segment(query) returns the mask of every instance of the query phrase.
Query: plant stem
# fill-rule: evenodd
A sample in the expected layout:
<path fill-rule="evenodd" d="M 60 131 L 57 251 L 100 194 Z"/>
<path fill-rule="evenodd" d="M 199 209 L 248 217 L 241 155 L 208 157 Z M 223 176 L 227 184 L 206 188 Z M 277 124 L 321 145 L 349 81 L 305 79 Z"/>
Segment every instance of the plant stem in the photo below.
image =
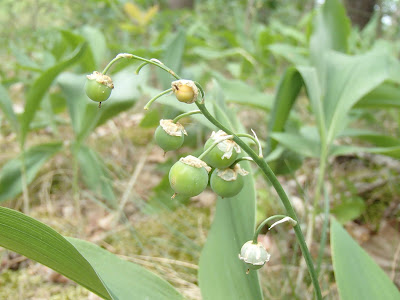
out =
<path fill-rule="evenodd" d="M 243 157 L 236 159 L 230 167 L 231 168 L 233 169 L 237 163 L 239 163 L 241 161 L 249 161 L 253 162 L 253 159 L 250 157 Z"/>
<path fill-rule="evenodd" d="M 258 239 L 258 235 L 259 235 L 263 227 L 270 221 L 277 218 L 284 218 L 287 216 L 283 215 L 273 215 L 275 216 L 271 216 L 264 220 L 258 227 L 255 232 L 253 236 L 253 243 L 256 244 Z"/>
<path fill-rule="evenodd" d="M 76 216 L 79 229 L 79 235 L 82 235 L 83 229 L 83 219 L 81 213 L 80 197 L 79 188 L 79 168 L 78 157 L 77 159 L 79 149 L 79 145 L 75 143 L 71 145 L 72 155 L 73 156 L 72 161 L 73 172 L 72 185 L 73 198 L 74 202 Z"/>
<path fill-rule="evenodd" d="M 195 111 L 191 111 L 184 113 L 183 113 L 179 115 L 173 119 L 173 123 L 175 123 L 181 119 L 182 118 L 195 114 L 201 114 L 201 111 L 199 110 L 193 110 Z"/>
<path fill-rule="evenodd" d="M 172 92 L 172 88 L 168 89 L 160 93 L 147 102 L 147 103 L 144 108 L 146 110 L 150 109 L 149 108 L 152 104 L 154 102 L 159 98 L 164 95 L 169 93 Z"/>
<path fill-rule="evenodd" d="M 320 244 L 316 266 L 316 271 L 318 276 L 319 275 L 325 247 L 326 246 L 327 234 L 329 224 L 329 220 L 330 206 L 328 193 L 326 189 L 324 189 L 324 222 L 322 228 L 321 240 Z"/>
<path fill-rule="evenodd" d="M 29 214 L 30 207 L 29 202 L 29 193 L 27 179 L 26 161 L 25 156 L 25 150 L 23 146 L 22 145 L 21 158 L 21 180 L 23 192 L 23 211 L 25 214 Z"/>
<path fill-rule="evenodd" d="M 106 74 L 106 73 L 114 63 L 121 59 L 125 58 L 128 59 L 136 59 L 148 63 L 146 64 L 151 64 L 156 66 L 162 69 L 170 74 L 175 78 L 179 80 L 180 79 L 181 79 L 174 71 L 167 67 L 163 64 L 162 63 L 152 59 L 146 59 L 132 54 L 126 53 L 120 53 L 112 60 L 109 63 L 105 68 L 102 73 L 102 74 Z"/>
<path fill-rule="evenodd" d="M 262 157 L 262 152 L 261 145 L 258 139 L 257 138 L 245 133 L 238 133 L 240 134 L 235 134 L 239 137 L 243 137 L 248 138 L 253 140 L 258 147 L 259 151 L 259 156 Z"/>
<path fill-rule="evenodd" d="M 259 157 L 250 147 L 229 129 L 224 126 L 211 115 L 203 103 L 196 102 L 197 107 L 201 110 L 204 116 L 213 124 L 228 134 L 233 135 L 233 140 L 252 158 L 269 180 L 275 189 L 279 196 L 287 212 L 287 215 L 298 223 L 293 227 L 304 258 L 306 262 L 314 288 L 317 299 L 322 300 L 321 290 L 319 285 L 317 276 L 310 253 L 307 246 L 295 212 L 284 190 L 279 181 L 264 159 Z"/>

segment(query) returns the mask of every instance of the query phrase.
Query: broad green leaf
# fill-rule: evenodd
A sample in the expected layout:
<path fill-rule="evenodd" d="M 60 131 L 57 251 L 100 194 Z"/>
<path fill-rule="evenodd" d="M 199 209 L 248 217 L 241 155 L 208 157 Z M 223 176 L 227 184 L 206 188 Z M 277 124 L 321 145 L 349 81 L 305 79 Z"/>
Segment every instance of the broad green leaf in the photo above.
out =
<path fill-rule="evenodd" d="M 84 257 L 80 254 L 76 248 L 72 245 L 62 236 L 51 228 L 40 222 L 17 211 L 2 207 L 0 207 L 0 246 L 18 253 L 49 267 L 71 279 L 93 292 L 106 299 L 112 299 L 112 298 L 96 272 Z"/>
<path fill-rule="evenodd" d="M 331 148 L 331 155 L 340 155 L 361 152 L 366 152 L 373 153 L 382 154 L 396 158 L 400 158 L 400 140 L 391 136 L 383 135 L 377 132 L 369 130 L 348 128 L 343 130 L 339 136 L 340 137 L 351 137 L 366 141 L 374 145 L 370 147 L 366 147 L 347 145 L 333 145 Z"/>
<path fill-rule="evenodd" d="M 335 139 L 340 130 L 340 126 L 343 122 L 351 108 L 365 95 L 377 87 L 391 76 L 392 70 L 392 60 L 386 53 L 376 50 L 365 54 L 357 56 L 350 56 L 334 52 L 327 53 L 325 56 L 326 61 L 325 92 L 323 103 L 326 127 L 328 129 L 327 140 L 329 145 Z"/>
<path fill-rule="evenodd" d="M 398 85 L 390 82 L 385 82 L 364 96 L 356 103 L 355 108 L 377 108 L 381 109 L 386 108 L 400 108 L 400 89 Z"/>
<path fill-rule="evenodd" d="M 204 300 L 214 300 L 225 299 L 236 300 L 251 299 L 253 300 L 262 299 L 262 296 L 258 280 L 257 272 L 251 272 L 246 276 L 246 267 L 243 262 L 238 259 L 238 255 L 243 244 L 252 238 L 254 232 L 255 218 L 255 196 L 254 185 L 251 175 L 245 177 L 245 185 L 243 189 L 237 196 L 227 199 L 218 198 L 214 220 L 208 235 L 206 243 L 201 254 L 199 266 L 199 282 L 202 294 Z M 248 169 L 248 164 L 243 164 L 244 167 Z"/>
<path fill-rule="evenodd" d="M 13 109 L 12 105 L 12 101 L 9 96 L 7 91 L 1 84 L 0 87 L 0 108 L 3 112 L 5 116 L 15 132 L 17 133 L 19 128 L 19 124 L 16 116 Z"/>
<path fill-rule="evenodd" d="M 272 109 L 268 128 L 271 133 L 280 132 L 284 130 L 284 127 L 297 97 L 303 84 L 302 79 L 296 69 L 292 68 L 288 68 L 283 75 L 279 84 L 277 90 L 275 97 L 273 109 Z M 268 146 L 267 153 L 272 152 L 275 148 L 277 144 L 277 140 L 272 140 L 270 137 L 268 140 Z"/>
<path fill-rule="evenodd" d="M 82 144 L 78 150 L 77 156 L 83 180 L 88 187 L 95 192 L 99 194 L 109 202 L 111 207 L 116 207 L 117 203 L 116 198 L 113 191 L 112 181 L 107 167 L 98 154 L 92 149 Z"/>
<path fill-rule="evenodd" d="M 359 129 L 347 128 L 347 129 L 341 132 L 340 136 L 351 137 L 355 137 L 368 142 L 378 147 L 393 147 L 400 146 L 400 140 L 394 137 L 381 134 L 377 132 L 369 130 Z"/>
<path fill-rule="evenodd" d="M 102 32 L 98 29 L 94 27 L 90 26 L 84 26 L 81 31 L 83 37 L 87 40 L 90 51 L 93 58 L 94 63 L 93 67 L 93 71 L 98 69 L 103 62 L 106 56 L 107 52 L 107 47 L 105 38 Z"/>
<path fill-rule="evenodd" d="M 295 65 L 306 65 L 310 64 L 306 56 L 308 53 L 307 49 L 287 44 L 275 43 L 277 44 L 273 44 L 268 47 L 269 49 L 275 56 L 282 57 L 288 61 L 289 62 Z"/>
<path fill-rule="evenodd" d="M 183 298 L 170 284 L 142 267 L 120 259 L 115 255 L 91 243 L 73 238 L 65 238 L 51 228 L 42 223 L 19 212 L 0 206 L 0 246 L 6 248 L 23 255 L 55 270 L 105 299 L 115 300 L 132 299 L 157 299 L 174 300 Z"/>
<path fill-rule="evenodd" d="M 94 51 L 96 51 L 95 46 L 93 43 L 96 38 L 90 39 L 88 40 L 88 36 L 84 37 L 83 35 L 77 33 L 70 30 L 66 30 L 62 29 L 60 31 L 65 42 L 65 47 L 77 47 L 78 45 L 87 41 L 88 45 L 87 50 L 83 55 L 79 65 L 81 67 L 80 70 L 82 72 L 92 72 L 97 69 L 97 64 Z M 102 46 L 99 44 L 100 52 Z M 85 31 L 82 28 L 81 31 Z M 62 51 L 66 51 L 63 48 Z"/>
<path fill-rule="evenodd" d="M 331 244 L 333 264 L 336 282 L 341 300 L 374 300 L 378 299 L 393 300 L 400 299 L 400 294 L 397 288 L 385 273 L 373 260 L 352 238 L 335 219 L 331 219 Z"/>
<path fill-rule="evenodd" d="M 302 136 L 302 135 L 298 134 L 282 132 L 280 133 L 276 132 L 271 134 L 271 138 L 275 139 L 277 141 L 286 148 L 306 157 L 311 157 L 318 158 L 320 155 L 320 144 L 317 140 Z"/>
<path fill-rule="evenodd" d="M 64 70 L 79 60 L 84 53 L 86 49 L 86 44 L 84 43 L 79 46 L 68 58 L 60 62 L 54 66 L 46 70 L 37 78 L 28 92 L 25 105 L 25 109 L 22 117 L 21 128 L 21 140 L 22 144 L 24 144 L 26 136 L 29 130 L 29 126 L 35 115 L 37 110 L 40 106 L 41 101 L 55 78 Z"/>
<path fill-rule="evenodd" d="M 184 300 L 183 296 L 167 282 L 151 272 L 136 264 L 122 260 L 115 255 L 91 243 L 82 240 L 71 238 L 66 238 L 86 259 L 93 267 L 109 291 L 113 298 L 121 300 L 130 299 Z"/>
<path fill-rule="evenodd" d="M 326 52 L 330 50 L 333 50 L 346 53 L 348 48 L 347 41 L 350 33 L 351 25 L 343 5 L 340 0 L 326 0 L 324 4 L 319 9 L 313 20 L 313 33 L 310 40 L 310 47 L 311 61 L 317 68 L 320 74 L 323 72 L 323 64 L 321 60 Z"/>
<path fill-rule="evenodd" d="M 326 132 L 325 123 L 325 117 L 323 107 L 322 96 L 322 92 L 320 82 L 318 77 L 317 70 L 313 67 L 298 66 L 297 71 L 301 74 L 312 109 L 314 115 L 315 115 L 321 139 L 325 139 L 325 130 Z"/>
<path fill-rule="evenodd" d="M 22 191 L 22 180 L 21 176 L 22 162 L 24 159 L 25 163 L 27 184 L 31 183 L 41 168 L 48 159 L 61 149 L 63 143 L 51 143 L 49 144 L 43 144 L 32 147 L 25 152 L 24 156 L 20 155 L 16 158 L 9 161 L 4 165 L 0 171 L 0 202 L 8 200 L 19 195 Z"/>
<path fill-rule="evenodd" d="M 248 61 L 251 65 L 256 66 L 257 62 L 255 58 L 249 53 L 245 50 L 241 48 L 232 48 L 224 50 L 207 48 L 203 47 L 196 47 L 192 49 L 192 53 L 197 55 L 205 59 L 210 60 L 215 59 L 213 60 L 225 58 L 233 56 L 241 56 Z"/>
<path fill-rule="evenodd" d="M 335 145 L 331 147 L 329 155 L 334 156 L 361 153 L 363 152 L 380 154 L 400 159 L 400 146 L 386 147 L 368 147 L 340 145 L 339 146 Z"/>
<path fill-rule="evenodd" d="M 235 126 L 233 125 L 234 113 L 227 108 L 225 101 L 225 97 L 223 92 L 221 88 L 216 80 L 213 80 L 213 87 L 210 94 L 211 94 L 212 100 L 212 104 L 214 115 L 215 118 L 224 126 L 228 128 L 234 128 Z M 209 100 L 208 103 L 210 102 Z"/>
<path fill-rule="evenodd" d="M 166 47 L 164 52 L 161 58 L 161 62 L 179 74 L 180 72 L 186 39 L 186 35 L 184 30 L 179 30 L 173 38 L 171 39 Z M 159 81 L 164 89 L 171 88 L 171 82 L 175 80 L 172 76 L 163 70 L 158 69 L 157 72 Z"/>
<path fill-rule="evenodd" d="M 224 95 L 226 99 L 226 102 L 230 102 L 254 107 L 269 111 L 271 109 L 273 101 L 273 97 L 271 94 L 262 92 L 242 81 L 238 80 L 227 79 L 220 74 L 214 73 L 213 75 L 216 79 L 224 92 Z"/>

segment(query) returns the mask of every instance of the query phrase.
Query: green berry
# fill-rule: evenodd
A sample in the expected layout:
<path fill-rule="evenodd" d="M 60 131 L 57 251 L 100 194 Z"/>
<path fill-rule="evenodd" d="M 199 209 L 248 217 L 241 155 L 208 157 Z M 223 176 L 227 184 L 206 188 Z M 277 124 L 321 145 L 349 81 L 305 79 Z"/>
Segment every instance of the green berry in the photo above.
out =
<path fill-rule="evenodd" d="M 103 102 L 107 100 L 110 96 L 113 88 L 114 87 L 111 78 L 108 76 L 95 71 L 90 75 L 87 76 L 87 80 L 85 86 L 85 91 L 87 96 L 92 100 L 98 102 Z"/>
<path fill-rule="evenodd" d="M 169 179 L 171 187 L 175 192 L 175 193 L 184 195 L 190 197 L 196 196 L 205 190 L 208 184 L 208 171 L 209 167 L 203 162 L 197 158 L 192 156 L 186 156 L 188 157 L 182 158 L 171 167 L 169 174 Z"/>
<path fill-rule="evenodd" d="M 155 138 L 156 142 L 165 152 L 179 149 L 182 145 L 184 141 L 184 136 L 172 136 L 167 133 L 161 126 L 158 126 L 155 132 Z"/>
<path fill-rule="evenodd" d="M 155 132 L 155 138 L 156 142 L 165 152 L 179 149 L 182 145 L 184 141 L 184 135 L 188 135 L 187 134 L 183 126 L 178 122 L 175 123 L 171 120 L 160 120 L 160 124 L 157 128 Z"/>
<path fill-rule="evenodd" d="M 225 178 L 218 175 L 222 171 L 218 169 L 215 169 L 212 174 L 210 180 L 210 185 L 213 191 L 218 195 L 223 198 L 227 198 L 236 196 L 242 189 L 244 185 L 244 180 L 242 175 L 236 175 L 236 179 L 234 180 L 229 180 L 223 179 Z"/>
<path fill-rule="evenodd" d="M 203 160 L 209 165 L 216 168 L 223 169 L 228 167 L 233 164 L 233 163 L 236 159 L 238 155 L 235 149 L 232 149 L 232 153 L 230 157 L 229 158 L 225 157 L 224 156 L 225 152 L 219 148 L 219 145 L 217 145 L 206 155 L 204 156 Z M 206 141 L 204 148 L 204 151 L 208 149 L 215 141 L 212 137 Z M 220 143 L 233 143 L 235 142 L 228 140 L 224 141 Z"/>

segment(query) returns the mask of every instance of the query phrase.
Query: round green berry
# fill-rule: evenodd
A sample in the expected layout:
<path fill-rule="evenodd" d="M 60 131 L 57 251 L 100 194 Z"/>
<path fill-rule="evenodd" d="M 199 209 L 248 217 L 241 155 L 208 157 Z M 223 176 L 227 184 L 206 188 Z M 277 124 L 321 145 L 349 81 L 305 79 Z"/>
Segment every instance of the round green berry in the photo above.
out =
<path fill-rule="evenodd" d="M 211 189 L 218 195 L 223 198 L 227 198 L 236 196 L 242 189 L 244 185 L 244 181 L 243 176 L 239 175 L 240 174 L 237 175 L 235 180 L 232 180 L 228 181 L 224 179 L 218 175 L 219 169 L 215 169 L 211 175 L 210 182 Z"/>
<path fill-rule="evenodd" d="M 170 170 L 169 175 L 169 180 L 171 187 L 175 192 L 175 193 L 184 195 L 190 197 L 196 196 L 205 190 L 208 184 L 208 174 L 207 170 L 203 167 L 199 168 L 185 163 L 180 160 L 173 165 Z"/>
<path fill-rule="evenodd" d="M 107 86 L 100 83 L 95 80 L 90 80 L 89 78 L 86 82 L 85 89 L 86 95 L 92 100 L 98 102 L 103 102 L 107 100 L 110 97 L 112 89 Z"/>
<path fill-rule="evenodd" d="M 234 148 L 233 150 L 232 148 L 232 154 L 230 158 L 224 157 L 225 152 L 218 148 L 217 144 L 208 154 L 204 156 L 203 160 L 209 165 L 216 168 L 223 169 L 227 168 L 228 167 L 233 164 L 236 159 L 238 155 Z M 213 145 L 212 144 L 216 141 L 211 138 L 206 141 L 204 148 L 204 151 L 210 147 Z M 232 142 L 230 141 L 224 141 L 221 143 L 226 142 Z"/>
<path fill-rule="evenodd" d="M 156 142 L 165 152 L 179 149 L 182 145 L 184 141 L 184 135 L 178 136 L 172 136 L 167 133 L 161 126 L 158 126 L 155 132 L 155 138 Z"/>

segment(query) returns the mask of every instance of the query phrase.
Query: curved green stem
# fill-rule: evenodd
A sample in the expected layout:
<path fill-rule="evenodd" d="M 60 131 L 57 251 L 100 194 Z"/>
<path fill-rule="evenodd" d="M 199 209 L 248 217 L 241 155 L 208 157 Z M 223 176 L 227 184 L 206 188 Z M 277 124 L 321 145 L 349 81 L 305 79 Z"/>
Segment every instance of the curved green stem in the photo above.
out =
<path fill-rule="evenodd" d="M 179 115 L 173 119 L 173 123 L 175 123 L 181 119 L 182 118 L 195 114 L 201 114 L 201 111 L 199 110 L 193 110 L 195 111 L 191 111 L 184 113 L 183 113 Z"/>
<path fill-rule="evenodd" d="M 196 81 L 194 81 L 195 85 L 199 88 L 203 102 L 202 100 L 203 103 L 205 97 L 205 93 L 201 85 Z"/>
<path fill-rule="evenodd" d="M 213 124 L 228 134 L 233 135 L 233 140 L 252 158 L 269 180 L 275 189 L 279 196 L 287 212 L 287 215 L 298 223 L 294 227 L 295 234 L 301 249 L 302 253 L 307 265 L 314 288 L 317 299 L 322 300 L 322 296 L 320 288 L 311 255 L 305 242 L 304 236 L 300 227 L 297 216 L 291 204 L 289 199 L 279 181 L 264 159 L 259 157 L 251 148 L 228 128 L 224 126 L 211 115 L 203 103 L 197 101 L 196 104 L 206 118 Z"/>
<path fill-rule="evenodd" d="M 211 150 L 221 142 L 225 140 L 232 139 L 233 137 L 233 135 L 229 135 L 225 136 L 219 139 L 214 142 L 213 143 L 210 147 L 205 150 L 198 158 L 201 159 L 205 156 L 210 152 L 211 152 Z"/>
<path fill-rule="evenodd" d="M 181 79 L 174 71 L 167 67 L 163 64 L 155 60 L 149 59 L 151 60 L 147 59 L 131 54 L 127 53 L 120 53 L 112 60 L 109 63 L 105 68 L 102 73 L 105 74 L 113 64 L 119 60 L 124 58 L 129 59 L 136 59 L 142 61 L 147 63 L 145 64 L 151 64 L 156 66 L 162 69 L 173 76 L 173 77 L 177 79 Z"/>
<path fill-rule="evenodd" d="M 273 215 L 275 216 L 271 216 L 266 219 L 259 225 L 254 234 L 253 239 L 253 243 L 256 244 L 258 239 L 258 235 L 259 235 L 263 227 L 270 221 L 274 219 L 281 218 L 281 219 L 287 217 L 284 215 Z"/>
<path fill-rule="evenodd" d="M 260 143 L 258 139 L 257 138 L 245 133 L 238 133 L 240 134 L 235 134 L 239 137 L 243 137 L 251 139 L 255 142 L 258 147 L 259 152 L 259 156 L 262 157 L 262 148 Z"/>
<path fill-rule="evenodd" d="M 241 157 L 237 159 L 236 159 L 230 167 L 230 168 L 234 168 L 235 165 L 241 161 L 249 161 L 254 162 L 254 160 L 250 157 Z"/>
<path fill-rule="evenodd" d="M 164 91 L 160 93 L 154 97 L 149 101 L 147 103 L 144 108 L 146 110 L 150 109 L 149 108 L 152 104 L 154 102 L 159 98 L 164 95 L 169 93 L 172 92 L 172 88 L 169 89 Z"/>
<path fill-rule="evenodd" d="M 148 62 L 143 62 L 143 63 L 139 65 L 135 72 L 137 76 L 138 75 L 139 75 L 140 70 L 145 66 L 149 64 Z"/>

